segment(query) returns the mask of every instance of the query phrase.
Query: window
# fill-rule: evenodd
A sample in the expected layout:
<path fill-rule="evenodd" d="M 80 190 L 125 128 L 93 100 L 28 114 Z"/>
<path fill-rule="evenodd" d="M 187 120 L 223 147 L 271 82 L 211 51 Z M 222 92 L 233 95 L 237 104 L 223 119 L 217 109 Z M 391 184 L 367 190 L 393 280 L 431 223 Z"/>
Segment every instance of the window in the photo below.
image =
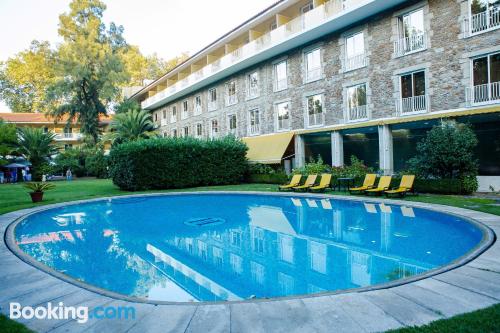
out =
<path fill-rule="evenodd" d="M 226 89 L 227 97 L 226 104 L 227 106 L 236 104 L 237 102 L 237 98 L 236 81 L 231 81 L 226 84 Z"/>
<path fill-rule="evenodd" d="M 321 78 L 321 65 L 320 48 L 307 52 L 305 56 L 306 60 L 306 82 L 309 82 L 317 80 Z"/>
<path fill-rule="evenodd" d="M 346 54 L 345 65 L 345 70 L 347 71 L 357 69 L 366 66 L 365 55 L 364 40 L 364 36 L 363 32 L 361 32 L 346 38 L 345 43 L 346 44 L 345 49 Z"/>
<path fill-rule="evenodd" d="M 269 26 L 269 30 L 271 31 L 276 29 L 277 28 L 277 24 L 275 20 L 274 22 L 272 22 Z"/>
<path fill-rule="evenodd" d="M 194 110 L 194 114 L 197 115 L 201 114 L 202 112 L 202 104 L 201 95 L 196 95 L 198 96 L 195 96 Z"/>
<path fill-rule="evenodd" d="M 167 118 L 167 112 L 165 108 L 162 112 L 163 114 L 162 113 L 163 119 L 165 119 Z"/>
<path fill-rule="evenodd" d="M 218 125 L 218 121 L 214 119 L 214 120 L 211 121 L 211 127 L 210 134 L 211 138 L 216 138 L 218 134 L 219 130 Z"/>
<path fill-rule="evenodd" d="M 171 137 L 172 137 L 176 138 L 177 136 L 177 129 L 172 129 L 171 132 Z"/>
<path fill-rule="evenodd" d="M 346 116 L 348 121 L 362 120 L 367 119 L 367 105 L 366 88 L 366 84 L 365 83 L 347 88 L 346 94 L 347 106 L 347 112 Z"/>
<path fill-rule="evenodd" d="M 253 72 L 247 76 L 247 86 L 248 88 L 247 95 L 249 99 L 258 97 L 260 92 L 259 91 L 259 77 L 258 72 Z"/>
<path fill-rule="evenodd" d="M 472 97 L 471 99 L 473 103 L 486 103 L 500 100 L 500 53 L 497 53 L 476 58 L 472 60 Z"/>
<path fill-rule="evenodd" d="M 252 231 L 252 250 L 257 253 L 260 254 L 264 254 L 265 244 L 264 232 L 263 230 L 258 228 L 254 228 Z"/>
<path fill-rule="evenodd" d="M 493 29 L 500 27 L 500 1 L 496 0 L 470 0 L 470 31 L 473 33 L 477 33 Z"/>
<path fill-rule="evenodd" d="M 323 110 L 322 95 L 315 95 L 307 98 L 307 122 L 308 126 L 319 126 L 323 124 L 323 118 L 324 120 L 323 114 L 324 114 Z"/>
<path fill-rule="evenodd" d="M 230 114 L 232 115 L 228 115 L 228 123 L 229 133 L 234 134 L 236 134 L 237 124 L 237 119 L 236 114 Z"/>
<path fill-rule="evenodd" d="M 313 2 L 312 1 L 308 3 L 302 7 L 301 8 L 301 14 L 304 14 L 308 12 L 314 8 Z"/>
<path fill-rule="evenodd" d="M 182 108 L 181 119 L 185 119 L 188 118 L 188 102 L 186 99 L 182 104 Z"/>
<path fill-rule="evenodd" d="M 177 119 L 177 113 L 176 106 L 173 106 L 171 112 L 171 117 L 170 121 L 171 123 L 175 123 Z"/>
<path fill-rule="evenodd" d="M 289 130 L 290 128 L 290 117 L 289 102 L 283 102 L 285 103 L 280 103 L 276 105 L 277 126 L 277 130 L 280 131 Z"/>
<path fill-rule="evenodd" d="M 419 71 L 412 73 L 406 74 L 401 76 L 401 98 L 399 102 L 400 113 L 404 114 L 414 112 L 419 112 L 427 110 L 426 94 L 425 75 L 425 71 Z"/>
<path fill-rule="evenodd" d="M 48 127 L 44 127 L 43 130 L 44 133 L 48 133 L 49 130 Z"/>
<path fill-rule="evenodd" d="M 287 62 L 286 60 L 279 63 L 274 66 L 275 77 L 274 88 L 275 91 L 279 91 L 287 89 Z"/>
<path fill-rule="evenodd" d="M 395 44 L 395 50 L 396 56 L 401 56 L 410 53 L 422 50 L 426 48 L 424 22 L 424 9 L 419 9 L 401 16 L 398 19 L 398 25 L 399 37 Z"/>
<path fill-rule="evenodd" d="M 294 262 L 294 238 L 290 236 L 279 234 L 277 235 L 278 251 L 278 258 L 283 261 L 293 264 Z"/>
<path fill-rule="evenodd" d="M 251 135 L 255 135 L 260 133 L 260 124 L 259 111 L 258 109 L 254 109 L 249 111 L 249 134 Z"/>
<path fill-rule="evenodd" d="M 183 135 L 184 137 L 188 137 L 189 135 L 189 127 L 187 126 L 186 125 L 183 129 Z"/>
<path fill-rule="evenodd" d="M 202 138 L 203 132 L 203 128 L 202 123 L 197 123 L 196 126 L 196 137 L 200 138 L 201 136 Z"/>
<path fill-rule="evenodd" d="M 154 115 L 154 119 L 156 123 L 158 120 L 158 113 L 155 112 Z"/>
<path fill-rule="evenodd" d="M 241 247 L 242 239 L 242 233 L 239 231 L 231 231 L 230 235 L 230 239 L 231 245 L 238 247 Z"/>
<path fill-rule="evenodd" d="M 208 94 L 208 109 L 209 111 L 213 111 L 217 109 L 217 89 L 215 88 L 211 88 L 213 89 L 209 89 Z"/>
<path fill-rule="evenodd" d="M 239 275 L 243 273 L 243 259 L 239 256 L 232 253 L 230 253 L 229 261 L 232 269 L 235 274 Z"/>

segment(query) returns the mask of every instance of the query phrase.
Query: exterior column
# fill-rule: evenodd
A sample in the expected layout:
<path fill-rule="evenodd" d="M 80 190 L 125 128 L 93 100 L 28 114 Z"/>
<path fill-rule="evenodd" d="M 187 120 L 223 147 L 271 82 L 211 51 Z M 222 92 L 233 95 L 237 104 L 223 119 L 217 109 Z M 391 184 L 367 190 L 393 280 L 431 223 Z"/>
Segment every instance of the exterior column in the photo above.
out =
<path fill-rule="evenodd" d="M 331 133 L 331 138 L 332 166 L 337 167 L 343 166 L 344 164 L 343 140 L 343 137 L 340 132 L 336 131 L 332 132 Z"/>
<path fill-rule="evenodd" d="M 294 168 L 299 168 L 304 166 L 305 164 L 305 149 L 303 137 L 302 135 L 296 135 L 295 138 L 295 161 L 294 159 L 295 164 Z"/>
<path fill-rule="evenodd" d="M 393 144 L 392 131 L 388 125 L 378 126 L 379 148 L 379 162 L 380 168 L 383 172 L 384 175 L 390 175 L 394 172 L 393 163 Z"/>

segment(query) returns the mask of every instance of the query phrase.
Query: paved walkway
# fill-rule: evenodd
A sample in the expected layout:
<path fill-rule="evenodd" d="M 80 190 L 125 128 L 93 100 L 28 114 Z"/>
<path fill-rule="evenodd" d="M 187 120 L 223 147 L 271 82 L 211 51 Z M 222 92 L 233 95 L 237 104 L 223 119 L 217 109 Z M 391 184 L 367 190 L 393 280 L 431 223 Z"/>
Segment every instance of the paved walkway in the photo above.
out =
<path fill-rule="evenodd" d="M 256 301 L 211 305 L 157 305 L 141 303 L 133 303 L 104 296 L 81 288 L 52 276 L 22 261 L 8 249 L 3 236 L 0 245 L 0 310 L 7 315 L 10 302 L 18 302 L 25 306 L 44 305 L 48 302 L 63 303 L 69 306 L 134 306 L 136 310 L 136 320 L 102 320 L 92 319 L 83 325 L 73 320 L 37 320 L 21 321 L 34 331 L 42 332 L 232 332 L 377 332 L 400 327 L 426 324 L 432 321 L 483 308 L 500 302 L 500 242 L 496 242 L 476 259 L 458 268 L 414 282 L 386 289 L 304 298 L 269 301 Z M 464 209 L 446 206 L 386 200 L 384 202 L 400 204 L 407 206 L 429 208 L 460 215 L 473 219 L 486 225 L 500 236 L 500 217 Z M 0 215 L 0 234 L 4 235 L 8 225 L 20 217 L 38 209 L 28 209 Z M 60 203 L 49 207 L 65 205 Z"/>

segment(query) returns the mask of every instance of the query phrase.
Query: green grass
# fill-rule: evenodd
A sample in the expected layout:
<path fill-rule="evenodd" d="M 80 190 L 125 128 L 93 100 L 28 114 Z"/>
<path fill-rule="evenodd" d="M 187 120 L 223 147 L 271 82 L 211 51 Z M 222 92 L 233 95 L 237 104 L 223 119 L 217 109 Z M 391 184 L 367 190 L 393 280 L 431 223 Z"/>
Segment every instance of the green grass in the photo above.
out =
<path fill-rule="evenodd" d="M 69 182 L 64 181 L 54 182 L 56 188 L 45 193 L 43 203 L 33 204 L 27 190 L 20 184 L 6 184 L 0 185 L 0 214 L 21 209 L 61 202 L 101 197 L 141 193 L 187 191 L 208 191 L 212 190 L 229 191 L 263 191 L 270 192 L 277 191 L 277 185 L 261 184 L 250 184 L 202 187 L 176 190 L 132 192 L 122 191 L 112 184 L 111 180 L 80 180 Z M 441 332 L 465 333 L 474 332 L 500 332 L 500 304 L 485 309 L 444 320 L 437 321 L 422 327 L 401 329 L 393 332 L 407 333 L 420 332 L 424 333 Z M 500 215 L 500 206 L 496 205 L 495 200 L 460 196 L 422 194 L 417 196 L 409 196 L 404 200 L 440 204 L 470 209 L 493 214 Z M 0 332 L 31 332 L 22 325 L 0 315 Z M 328 192 L 328 193 L 349 195 L 343 192 Z"/>
<path fill-rule="evenodd" d="M 452 318 L 435 321 L 427 325 L 419 327 L 404 328 L 390 331 L 392 333 L 491 333 L 500 332 L 500 304 L 498 304 L 482 310 L 481 310 L 453 317 Z"/>

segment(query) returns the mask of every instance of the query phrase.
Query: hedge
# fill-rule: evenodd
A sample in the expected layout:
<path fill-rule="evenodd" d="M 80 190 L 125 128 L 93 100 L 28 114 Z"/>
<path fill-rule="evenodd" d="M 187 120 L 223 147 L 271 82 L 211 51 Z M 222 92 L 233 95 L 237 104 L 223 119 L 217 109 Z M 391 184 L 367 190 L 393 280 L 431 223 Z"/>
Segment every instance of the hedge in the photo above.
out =
<path fill-rule="evenodd" d="M 242 181 L 248 167 L 246 156 L 247 146 L 236 138 L 227 137 L 222 139 L 212 140 L 200 140 L 192 138 L 160 138 L 136 141 L 122 144 L 112 148 L 109 158 L 110 174 L 114 183 L 122 189 L 126 190 L 167 189 L 214 185 L 236 184 Z"/>
<path fill-rule="evenodd" d="M 247 182 L 252 183 L 273 184 L 283 184 L 288 182 L 289 181 L 289 177 L 284 173 L 273 173 L 271 174 L 250 174 L 247 179 Z"/>

